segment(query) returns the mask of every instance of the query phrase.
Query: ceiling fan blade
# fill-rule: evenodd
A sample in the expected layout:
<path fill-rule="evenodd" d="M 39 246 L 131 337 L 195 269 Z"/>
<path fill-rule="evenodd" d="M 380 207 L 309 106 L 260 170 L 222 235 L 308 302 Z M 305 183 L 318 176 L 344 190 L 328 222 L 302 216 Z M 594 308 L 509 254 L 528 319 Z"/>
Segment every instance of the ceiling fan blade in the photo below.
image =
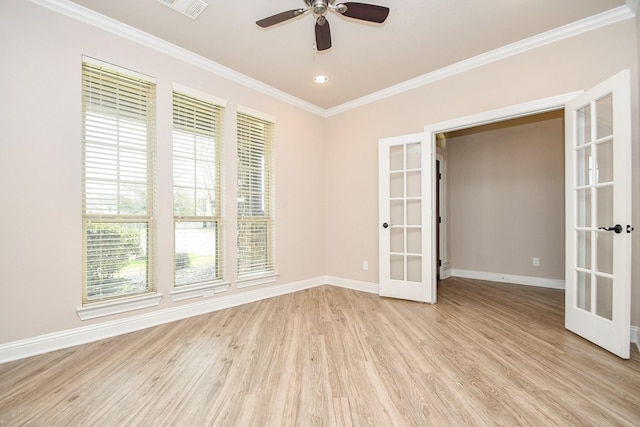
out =
<path fill-rule="evenodd" d="M 346 11 L 342 12 L 342 15 L 352 18 L 377 23 L 383 23 L 386 19 L 389 13 L 389 8 L 376 5 L 353 2 L 342 3 L 347 7 Z"/>
<path fill-rule="evenodd" d="M 329 23 L 324 16 L 320 16 L 316 21 L 315 27 L 316 43 L 316 47 L 318 51 L 323 51 L 328 49 L 332 47 L 330 29 Z"/>
<path fill-rule="evenodd" d="M 288 11 L 282 12 L 266 18 L 256 21 L 257 25 L 263 28 L 266 28 L 277 24 L 293 18 L 300 15 L 306 11 L 303 9 L 294 9 Z"/>

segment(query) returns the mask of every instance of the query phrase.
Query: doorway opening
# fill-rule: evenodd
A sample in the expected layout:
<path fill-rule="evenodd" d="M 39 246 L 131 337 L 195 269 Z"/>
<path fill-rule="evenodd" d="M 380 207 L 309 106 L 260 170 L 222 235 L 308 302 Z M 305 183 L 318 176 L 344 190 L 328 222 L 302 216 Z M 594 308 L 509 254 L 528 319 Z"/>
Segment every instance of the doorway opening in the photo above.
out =
<path fill-rule="evenodd" d="M 452 276 L 554 288 L 564 288 L 565 260 L 564 171 L 564 110 L 554 110 L 456 130 L 438 135 L 436 146 L 436 178 L 443 178 L 436 183 L 435 222 L 437 280 Z M 441 164 L 446 164 L 446 173 Z"/>
<path fill-rule="evenodd" d="M 435 168 L 435 159 L 438 135 L 470 128 L 533 115 L 564 109 L 564 105 L 570 100 L 575 98 L 580 92 L 575 92 L 507 107 L 467 116 L 425 126 L 424 132 L 427 143 L 431 144 L 430 151 L 433 161 L 432 172 Z M 438 262 L 433 255 L 430 279 L 431 302 L 437 302 L 437 286 L 433 285 L 437 283 L 437 266 Z M 431 228 L 431 236 L 432 254 L 436 254 L 436 241 L 435 236 L 437 227 L 434 219 Z M 435 196 L 436 192 L 435 187 L 437 180 L 432 180 L 432 186 L 431 190 L 432 198 L 431 205 L 434 210 L 436 205 Z"/>

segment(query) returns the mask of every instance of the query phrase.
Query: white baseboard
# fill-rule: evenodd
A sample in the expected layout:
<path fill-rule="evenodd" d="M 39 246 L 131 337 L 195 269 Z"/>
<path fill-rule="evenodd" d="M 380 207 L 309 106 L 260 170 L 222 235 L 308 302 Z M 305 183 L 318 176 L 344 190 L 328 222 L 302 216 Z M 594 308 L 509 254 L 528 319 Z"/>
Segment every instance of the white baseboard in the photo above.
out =
<path fill-rule="evenodd" d="M 630 330 L 631 338 L 631 342 L 636 344 L 639 352 L 640 350 L 640 327 L 631 325 Z"/>
<path fill-rule="evenodd" d="M 0 363 L 3 363 L 53 351 L 88 343 L 147 328 L 232 307 L 319 286 L 326 284 L 325 276 L 297 282 L 247 291 L 230 295 L 212 297 L 193 303 L 101 323 L 57 332 L 17 341 L 0 344 Z"/>
<path fill-rule="evenodd" d="M 330 276 L 325 276 L 325 283 L 334 286 L 349 289 L 370 293 L 379 294 L 379 285 L 375 283 L 346 279 Z"/>
<path fill-rule="evenodd" d="M 448 278 L 452 277 L 452 270 L 448 268 L 447 268 L 440 271 L 440 280 L 444 280 Z"/>
<path fill-rule="evenodd" d="M 565 281 L 560 279 L 552 279 L 526 276 L 522 276 L 510 274 L 495 273 L 475 271 L 456 269 L 451 269 L 451 275 L 455 277 L 459 277 L 472 279 L 498 282 L 541 287 L 557 289 L 565 289 Z"/>

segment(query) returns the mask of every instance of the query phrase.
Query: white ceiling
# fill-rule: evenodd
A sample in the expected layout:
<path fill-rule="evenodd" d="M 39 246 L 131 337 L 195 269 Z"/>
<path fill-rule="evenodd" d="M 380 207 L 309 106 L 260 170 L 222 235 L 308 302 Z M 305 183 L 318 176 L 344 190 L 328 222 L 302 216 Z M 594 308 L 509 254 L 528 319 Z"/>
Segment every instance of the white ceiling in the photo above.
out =
<path fill-rule="evenodd" d="M 469 58 L 624 5 L 624 0 L 359 0 L 391 8 L 385 24 L 373 24 L 347 18 L 333 12 L 328 13 L 333 43 L 333 48 L 322 52 L 314 51 L 314 20 L 310 13 L 266 29 L 256 26 L 255 21 L 283 11 L 304 7 L 304 0 L 205 0 L 209 5 L 195 21 L 170 9 L 157 0 L 73 0 L 73 2 L 172 43 L 323 109 L 332 108 Z M 313 84 L 312 79 L 315 74 L 324 74 L 330 77 L 329 83 L 322 85 Z"/>

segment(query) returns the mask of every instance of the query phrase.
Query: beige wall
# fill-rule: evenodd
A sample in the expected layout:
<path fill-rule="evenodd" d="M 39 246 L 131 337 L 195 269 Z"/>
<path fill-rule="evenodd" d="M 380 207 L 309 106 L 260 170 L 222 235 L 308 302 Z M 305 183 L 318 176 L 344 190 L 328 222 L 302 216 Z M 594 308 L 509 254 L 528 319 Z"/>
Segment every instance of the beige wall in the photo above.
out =
<path fill-rule="evenodd" d="M 224 126 L 227 169 L 226 194 L 227 277 L 233 282 L 227 295 L 235 292 L 235 204 L 235 109 L 240 104 L 277 117 L 275 151 L 276 173 L 276 218 L 278 285 L 324 276 L 324 200 L 320 197 L 324 192 L 324 119 L 153 50 L 22 0 L 3 0 L 0 4 L 0 121 L 3 127 L 0 142 L 0 198 L 2 209 L 0 230 L 0 343 L 12 341 L 188 304 L 195 301 L 171 302 L 173 256 L 171 150 L 171 83 L 175 82 L 228 100 Z M 75 308 L 81 306 L 81 151 L 80 147 L 81 113 L 81 63 L 83 53 L 157 78 L 158 107 L 157 198 L 157 288 L 164 296 L 159 307 L 83 322 L 79 320 Z"/>
<path fill-rule="evenodd" d="M 447 183 L 449 242 L 449 266 L 453 269 L 536 277 L 550 279 L 565 279 L 564 159 L 564 131 L 562 110 L 451 133 L 447 137 L 448 160 L 447 165 Z M 531 260 L 535 257 L 540 258 L 540 267 L 534 267 Z"/>
<path fill-rule="evenodd" d="M 327 274 L 335 276 L 374 283 L 378 281 L 378 247 L 377 146 L 379 138 L 422 132 L 425 125 L 589 88 L 624 69 L 632 69 L 633 169 L 634 200 L 639 200 L 640 159 L 637 61 L 638 43 L 635 19 L 628 20 L 516 55 L 344 113 L 331 117 L 327 120 L 326 165 L 327 174 L 326 189 Z M 632 237 L 634 246 L 632 266 L 632 325 L 640 325 L 640 233 L 634 233 Z M 640 225 L 640 211 L 637 201 L 634 205 L 633 222 Z M 361 270 L 362 260 L 369 260 L 369 271 Z"/>

